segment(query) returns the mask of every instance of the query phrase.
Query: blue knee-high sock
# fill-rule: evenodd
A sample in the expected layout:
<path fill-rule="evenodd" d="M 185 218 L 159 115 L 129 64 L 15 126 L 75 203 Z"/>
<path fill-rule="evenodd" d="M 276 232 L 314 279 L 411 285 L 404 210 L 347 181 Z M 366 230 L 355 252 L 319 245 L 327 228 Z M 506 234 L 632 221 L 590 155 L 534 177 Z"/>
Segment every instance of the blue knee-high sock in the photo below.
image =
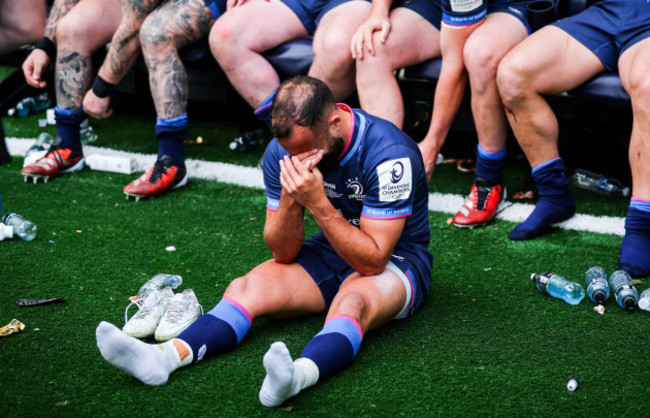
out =
<path fill-rule="evenodd" d="M 360 346 L 363 336 L 360 328 L 358 324 L 353 318 L 345 316 L 339 316 L 333 318 L 326 323 L 324 327 L 305 347 L 300 357 L 312 360 L 317 366 L 319 370 L 319 382 L 334 374 L 339 372 L 351 364 Z"/>
<path fill-rule="evenodd" d="M 188 123 L 187 112 L 177 117 L 167 119 L 157 118 L 156 127 L 156 137 L 159 143 L 158 160 L 162 159 L 165 155 L 171 157 L 174 165 L 181 169 L 185 169 L 183 149 L 183 142 L 187 137 Z"/>
<path fill-rule="evenodd" d="M 177 337 L 187 343 L 192 349 L 194 363 L 208 357 L 229 351 L 235 348 L 251 327 L 252 320 L 245 308 L 233 300 L 224 297 L 212 310 L 200 317 Z"/>
<path fill-rule="evenodd" d="M 512 240 L 527 240 L 535 238 L 545 233 L 552 224 L 564 221 L 575 214 L 575 201 L 571 193 L 565 167 L 562 159 L 558 158 L 546 162 L 532 169 L 532 176 L 537 186 L 540 198 L 533 211 L 526 220 L 511 231 L 508 237 Z"/>
<path fill-rule="evenodd" d="M 477 147 L 478 152 L 477 157 L 475 177 L 492 180 L 499 184 L 503 183 L 503 172 L 506 161 L 506 148 L 498 152 L 489 152 L 483 149 L 480 144 Z"/>
<path fill-rule="evenodd" d="M 650 201 L 636 198 L 633 197 L 631 201 L 626 219 L 625 226 L 626 232 L 621 245 L 621 251 L 619 261 L 619 269 L 628 271 L 633 278 L 650 276 Z"/>
<path fill-rule="evenodd" d="M 271 125 L 271 106 L 276 93 L 274 90 L 259 106 L 259 107 L 254 110 L 254 113 L 259 120 L 265 124 L 270 127 Z"/>
<path fill-rule="evenodd" d="M 82 108 L 72 109 L 62 109 L 57 106 L 55 109 L 55 116 L 57 135 L 62 141 L 59 148 L 70 149 L 81 153 L 82 147 L 80 139 L 80 124 L 87 118 Z"/>

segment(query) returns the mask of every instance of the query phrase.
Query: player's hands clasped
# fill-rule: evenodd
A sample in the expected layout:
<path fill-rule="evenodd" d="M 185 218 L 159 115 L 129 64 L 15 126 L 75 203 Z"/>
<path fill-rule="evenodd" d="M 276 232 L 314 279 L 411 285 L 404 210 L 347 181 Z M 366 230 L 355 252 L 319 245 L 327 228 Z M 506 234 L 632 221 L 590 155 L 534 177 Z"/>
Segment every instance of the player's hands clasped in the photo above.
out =
<path fill-rule="evenodd" d="M 322 199 L 326 197 L 324 192 L 323 179 L 322 175 L 316 166 L 323 156 L 323 150 L 314 150 L 291 157 L 287 156 L 279 162 L 281 170 L 280 177 L 281 185 L 297 203 L 306 208 L 316 204 Z"/>

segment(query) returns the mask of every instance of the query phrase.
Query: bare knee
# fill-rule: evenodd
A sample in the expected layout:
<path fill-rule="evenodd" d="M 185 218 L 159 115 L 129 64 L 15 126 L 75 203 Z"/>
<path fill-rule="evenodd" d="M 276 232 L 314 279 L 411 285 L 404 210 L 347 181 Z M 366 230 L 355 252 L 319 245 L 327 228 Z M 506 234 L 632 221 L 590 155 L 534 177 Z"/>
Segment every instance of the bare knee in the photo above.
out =
<path fill-rule="evenodd" d="M 635 112 L 640 112 L 644 114 L 650 114 L 650 77 L 646 74 L 642 74 L 644 75 L 631 77 L 630 82 L 629 93 Z"/>
<path fill-rule="evenodd" d="M 329 33 L 314 44 L 314 63 L 312 68 L 325 70 L 321 72 L 344 73 L 353 67 L 353 61 L 350 49 L 350 40 L 345 36 L 333 33 Z"/>
<path fill-rule="evenodd" d="M 168 50 L 173 47 L 172 37 L 169 33 L 165 31 L 164 26 L 159 19 L 151 16 L 145 20 L 140 29 L 140 40 L 143 54 L 147 57 L 155 57 Z"/>
<path fill-rule="evenodd" d="M 242 301 L 247 298 L 251 296 L 251 292 L 255 289 L 255 282 L 260 279 L 259 275 L 254 271 L 252 271 L 243 276 L 237 278 L 230 283 L 224 293 L 224 297 L 239 301 Z"/>
<path fill-rule="evenodd" d="M 362 323 L 362 318 L 366 316 L 369 310 L 369 305 L 370 301 L 366 295 L 356 290 L 350 290 L 346 291 L 342 291 L 337 298 L 336 296 L 329 311 L 335 312 L 340 315 L 348 315 L 354 318 L 358 318 Z"/>
<path fill-rule="evenodd" d="M 71 15 L 66 15 L 58 24 L 56 30 L 56 39 L 58 47 L 63 46 L 84 54 L 90 54 L 94 49 L 93 45 L 91 45 L 90 40 L 92 37 L 88 36 L 92 30 L 83 20 Z"/>
<path fill-rule="evenodd" d="M 527 73 L 525 63 L 516 55 L 514 56 L 506 56 L 499 64 L 496 77 L 497 86 L 503 102 L 504 106 L 508 108 L 527 97 L 526 96 L 535 91 L 532 78 Z"/>
<path fill-rule="evenodd" d="M 490 47 L 490 44 L 482 39 L 476 40 L 470 37 L 466 44 L 463 52 L 465 65 L 473 83 L 472 89 L 477 88 L 481 89 L 486 84 L 491 82 L 495 79 L 499 62 L 502 57 L 499 53 L 495 52 L 495 49 Z"/>

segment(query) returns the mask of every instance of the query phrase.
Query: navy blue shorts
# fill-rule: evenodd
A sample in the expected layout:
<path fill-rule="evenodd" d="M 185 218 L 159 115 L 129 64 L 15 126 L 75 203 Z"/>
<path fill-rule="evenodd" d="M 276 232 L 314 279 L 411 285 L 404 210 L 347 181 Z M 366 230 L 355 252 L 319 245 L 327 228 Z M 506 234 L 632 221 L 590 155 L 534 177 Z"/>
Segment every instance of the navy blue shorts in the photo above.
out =
<path fill-rule="evenodd" d="M 365 1 L 369 2 L 372 0 L 280 0 L 286 5 L 296 14 L 307 31 L 309 36 L 313 35 L 319 22 L 326 13 L 335 7 L 348 2 L 349 1 Z"/>
<path fill-rule="evenodd" d="M 646 0 L 601 0 L 578 14 L 558 21 L 552 24 L 563 30 L 584 45 L 598 57 L 608 71 L 616 71 L 618 66 L 618 60 L 621 54 L 630 47 L 644 39 L 650 37 L 650 3 Z"/>
<path fill-rule="evenodd" d="M 412 10 L 417 13 L 433 25 L 436 29 L 440 30 L 442 15 L 442 11 L 438 2 L 431 0 L 406 0 L 402 2 L 398 2 L 395 8 L 406 8 Z"/>
<path fill-rule="evenodd" d="M 527 6 L 532 0 L 475 0 L 477 7 L 468 11 L 454 12 L 451 5 L 452 0 L 443 0 L 443 7 L 442 18 L 445 24 L 452 26 L 466 26 L 478 22 L 490 14 L 497 13 L 507 13 L 519 19 L 525 27 L 529 35 L 531 31 L 527 16 Z"/>
<path fill-rule="evenodd" d="M 329 308 L 343 281 L 355 272 L 335 251 L 329 243 L 319 240 L 311 239 L 305 241 L 300 252 L 294 261 L 305 269 L 319 287 L 327 307 Z M 428 296 L 431 279 L 432 257 L 428 251 L 423 251 L 423 257 L 419 257 L 410 252 L 395 249 L 390 261 L 404 273 L 410 282 L 412 295 L 406 316 L 410 316 L 422 306 Z"/>

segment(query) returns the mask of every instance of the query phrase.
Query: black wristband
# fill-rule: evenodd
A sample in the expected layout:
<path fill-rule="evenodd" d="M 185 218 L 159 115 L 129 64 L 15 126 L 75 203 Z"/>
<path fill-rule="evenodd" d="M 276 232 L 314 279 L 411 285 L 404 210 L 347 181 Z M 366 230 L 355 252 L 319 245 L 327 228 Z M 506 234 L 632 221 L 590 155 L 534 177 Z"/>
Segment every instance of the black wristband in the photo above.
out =
<path fill-rule="evenodd" d="M 55 59 L 56 53 L 56 45 L 47 37 L 43 37 L 35 46 L 35 48 L 42 49 L 47 54 L 51 61 Z"/>
<path fill-rule="evenodd" d="M 98 75 L 97 76 L 94 81 L 92 88 L 93 93 L 99 98 L 104 98 L 109 96 L 116 84 L 112 84 L 106 81 Z"/>

